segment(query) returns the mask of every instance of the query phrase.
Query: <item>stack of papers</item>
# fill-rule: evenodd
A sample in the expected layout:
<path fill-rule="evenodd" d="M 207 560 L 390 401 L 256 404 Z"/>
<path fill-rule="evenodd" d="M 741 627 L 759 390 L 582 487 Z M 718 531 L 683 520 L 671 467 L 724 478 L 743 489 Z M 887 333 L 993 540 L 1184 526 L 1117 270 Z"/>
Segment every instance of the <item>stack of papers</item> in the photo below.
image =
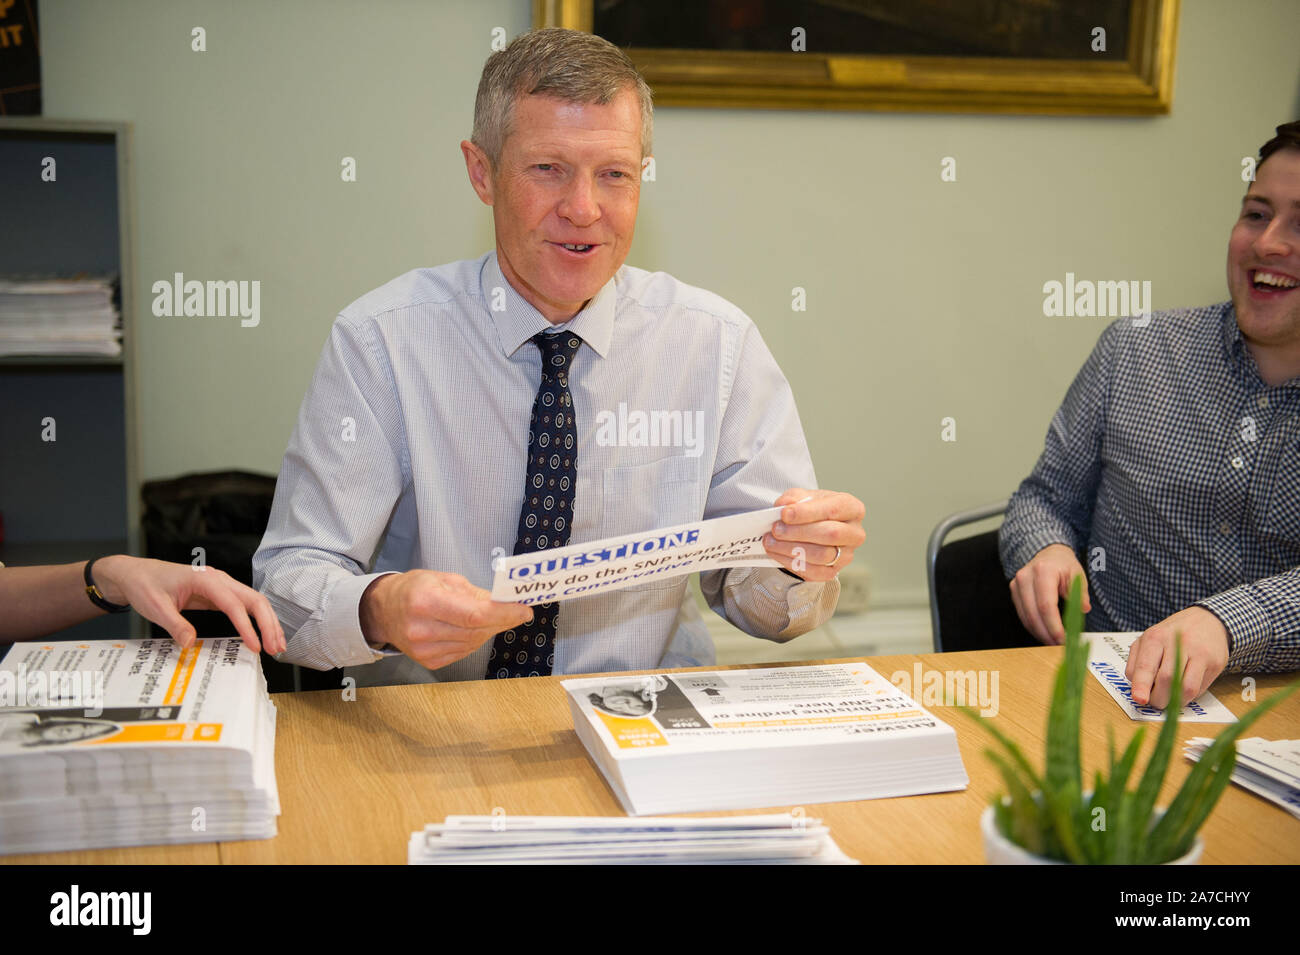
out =
<path fill-rule="evenodd" d="M 0 664 L 0 854 L 274 837 L 279 806 L 274 773 L 275 710 L 267 694 L 259 659 L 236 638 L 202 639 L 186 650 L 169 640 L 120 640 L 14 644 Z"/>
<path fill-rule="evenodd" d="M 630 814 L 719 811 L 887 797 L 964 789 L 968 783 L 954 731 L 864 663 L 842 664 L 562 680 L 568 697 L 575 729 L 624 809 Z"/>
<path fill-rule="evenodd" d="M 645 818 L 502 816 L 448 816 L 443 824 L 432 824 L 412 834 L 408 847 L 408 863 L 413 864 L 857 864 L 837 847 L 822 821 L 791 814 L 713 818 Z"/>
<path fill-rule="evenodd" d="M 110 277 L 67 279 L 0 280 L 0 355 L 93 355 L 118 356 L 122 354 L 120 315 L 114 304 L 114 280 Z"/>
<path fill-rule="evenodd" d="M 1234 783 L 1282 807 L 1300 819 L 1300 740 L 1286 740 L 1272 741 L 1257 737 L 1239 739 L 1236 744 L 1237 757 L 1232 776 Z M 1185 757 L 1196 762 L 1213 741 L 1207 738 L 1190 738 L 1185 745 Z"/>

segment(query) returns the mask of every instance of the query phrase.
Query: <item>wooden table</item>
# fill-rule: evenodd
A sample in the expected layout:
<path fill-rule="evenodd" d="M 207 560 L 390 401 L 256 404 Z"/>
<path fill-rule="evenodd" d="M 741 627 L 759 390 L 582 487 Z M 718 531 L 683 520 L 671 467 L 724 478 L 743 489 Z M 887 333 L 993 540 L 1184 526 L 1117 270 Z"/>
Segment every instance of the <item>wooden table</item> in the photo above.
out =
<path fill-rule="evenodd" d="M 262 841 L 4 856 L 9 863 L 111 864 L 116 863 L 405 863 L 409 834 L 450 814 L 489 814 L 498 807 L 510 815 L 622 815 L 620 807 L 574 733 L 558 677 L 533 679 L 357 689 L 352 702 L 338 690 L 275 695 L 278 710 L 277 773 L 283 812 L 277 838 Z M 982 863 L 979 816 L 1001 783 L 982 752 L 989 739 L 982 729 L 952 709 L 933 707 L 937 716 L 955 727 L 971 786 L 966 791 L 803 807 L 808 816 L 825 819 L 843 851 L 864 863 Z M 1040 767 L 1046 712 L 1061 647 L 865 658 L 886 679 L 920 662 L 925 669 L 997 672 L 999 692 L 997 726 L 1024 746 L 1031 761 Z M 1300 819 L 1236 786 L 1230 785 L 1204 827 L 1204 863 L 1300 863 Z M 1082 742 L 1085 772 L 1102 764 L 1106 754 L 1106 726 L 1113 726 L 1121 748 L 1135 727 L 1091 675 L 1086 678 Z M 1275 739 L 1300 737 L 1299 691 L 1246 733 Z M 1211 689 L 1231 711 L 1240 715 L 1253 704 L 1242 699 L 1242 676 L 1225 674 Z M 1167 804 L 1192 766 L 1176 749 L 1159 803 Z M 1296 675 L 1257 676 L 1257 696 L 1262 700 Z M 1209 723 L 1180 726 L 1179 739 L 1215 735 L 1221 727 Z M 1156 735 L 1153 723 L 1140 766 Z"/>

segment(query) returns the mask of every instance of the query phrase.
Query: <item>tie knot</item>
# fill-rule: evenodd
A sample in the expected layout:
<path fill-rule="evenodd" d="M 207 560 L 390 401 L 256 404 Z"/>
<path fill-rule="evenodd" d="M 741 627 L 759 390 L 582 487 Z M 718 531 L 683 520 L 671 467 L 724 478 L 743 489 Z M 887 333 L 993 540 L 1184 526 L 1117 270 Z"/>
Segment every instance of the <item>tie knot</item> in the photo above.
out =
<path fill-rule="evenodd" d="M 566 366 L 571 362 L 582 342 L 579 336 L 570 332 L 550 333 L 542 332 L 532 337 L 538 346 L 542 356 L 544 371 L 550 373 L 566 370 Z"/>

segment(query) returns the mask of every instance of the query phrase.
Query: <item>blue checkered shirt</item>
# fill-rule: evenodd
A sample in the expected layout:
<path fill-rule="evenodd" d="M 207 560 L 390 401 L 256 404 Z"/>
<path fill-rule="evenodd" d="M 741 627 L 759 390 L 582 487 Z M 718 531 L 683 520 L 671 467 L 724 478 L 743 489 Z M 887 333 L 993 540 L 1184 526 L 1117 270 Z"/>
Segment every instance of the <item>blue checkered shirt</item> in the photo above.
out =
<path fill-rule="evenodd" d="M 1125 317 L 1107 327 L 1051 422 L 1043 455 L 1012 498 L 1000 535 L 1001 558 L 1008 579 L 1044 547 L 1058 542 L 1073 547 L 1087 569 L 1092 605 L 1087 627 L 1095 631 L 1142 631 L 1189 605 L 1205 607 L 1223 621 L 1230 638 L 1230 670 L 1275 671 L 1300 668 L 1300 377 L 1278 386 L 1266 385 L 1242 339 L 1231 304 L 1155 313 L 1144 328 Z"/>

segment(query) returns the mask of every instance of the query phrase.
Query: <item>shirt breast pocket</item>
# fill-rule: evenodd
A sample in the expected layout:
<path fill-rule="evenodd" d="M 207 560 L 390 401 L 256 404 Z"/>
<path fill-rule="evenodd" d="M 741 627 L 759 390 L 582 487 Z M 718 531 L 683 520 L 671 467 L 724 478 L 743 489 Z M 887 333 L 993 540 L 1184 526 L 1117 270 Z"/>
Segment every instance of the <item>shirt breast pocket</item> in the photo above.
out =
<path fill-rule="evenodd" d="M 673 456 L 644 464 L 606 469 L 603 476 L 602 517 L 600 538 L 637 533 L 699 520 L 702 516 L 703 503 L 697 494 L 700 459 L 683 456 Z M 639 590 L 665 589 L 679 585 L 681 577 L 670 577 L 633 588 Z"/>

